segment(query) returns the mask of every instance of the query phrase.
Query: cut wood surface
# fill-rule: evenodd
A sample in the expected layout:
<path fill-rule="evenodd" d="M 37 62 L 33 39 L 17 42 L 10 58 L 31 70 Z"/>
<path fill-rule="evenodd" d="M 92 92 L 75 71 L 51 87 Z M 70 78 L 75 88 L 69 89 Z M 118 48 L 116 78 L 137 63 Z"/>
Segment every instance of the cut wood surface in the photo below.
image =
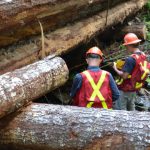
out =
<path fill-rule="evenodd" d="M 0 33 L 1 31 L 0 38 L 0 47 L 5 46 L 26 37 L 33 35 L 39 34 L 41 31 L 38 21 L 40 21 L 43 27 L 44 32 L 45 31 L 49 30 L 53 30 L 59 27 L 63 26 L 76 20 L 90 16 L 100 11 L 107 9 L 107 6 L 108 0 L 91 0 L 93 1 L 85 0 L 54 0 L 56 1 L 50 0 L 32 0 L 28 1 L 24 0 L 13 0 L 8 3 L 1 2 L 0 7 Z M 115 5 L 124 1 L 126 0 L 111 0 L 109 7 L 110 8 Z"/>
<path fill-rule="evenodd" d="M 122 28 L 121 31 L 121 32 L 115 34 L 117 35 L 114 35 L 114 39 L 119 39 L 117 40 L 122 39 L 123 39 L 125 35 L 125 34 L 130 33 L 135 33 L 138 37 L 139 38 L 143 40 L 146 40 L 147 32 L 146 25 L 142 24 L 131 24 L 133 25 L 128 25 Z"/>
<path fill-rule="evenodd" d="M 9 149 L 14 150 L 150 150 L 150 113 L 145 112 L 141 113 L 133 111 L 134 112 L 120 111 L 109 111 L 97 109 L 92 109 L 77 107 L 63 106 L 43 104 L 33 104 L 22 110 L 0 120 L 0 149 L 3 150 Z"/>
<path fill-rule="evenodd" d="M 120 22 L 124 22 L 122 21 L 129 16 L 134 14 L 140 10 L 144 5 L 147 1 L 148 0 L 130 0 L 132 1 L 122 3 L 113 8 L 109 10 L 107 22 L 107 25 L 106 22 L 106 11 L 104 11 L 98 14 L 86 19 L 82 20 L 71 25 L 57 30 L 52 32 L 48 32 L 45 34 L 44 43 L 45 48 L 44 49 L 46 55 L 52 54 L 59 55 L 64 54 L 68 52 L 73 48 L 77 46 L 81 43 L 85 42 L 91 38 L 98 33 L 102 32 L 109 27 L 115 25 Z M 24 41 L 21 42 L 9 47 L 5 49 L 0 49 L 0 74 L 13 70 L 34 62 L 38 60 L 41 55 L 41 36 L 37 36 L 37 37 L 30 39 L 28 42 Z"/>
<path fill-rule="evenodd" d="M 33 100 L 57 88 L 62 85 L 67 81 L 69 72 L 67 67 L 63 59 L 59 57 L 51 58 L 50 56 L 42 60 L 37 62 L 20 69 L 16 70 L 12 72 L 9 72 L 0 76 L 0 118 L 6 115 L 15 111 L 20 108 L 24 105 Z"/>
<path fill-rule="evenodd" d="M 134 25 L 130 25 L 123 28 L 122 32 L 125 36 L 126 33 L 132 32 L 130 33 L 135 33 L 138 37 L 144 40 L 146 40 L 146 33 L 147 35 L 146 25 L 142 24 L 132 24 Z"/>

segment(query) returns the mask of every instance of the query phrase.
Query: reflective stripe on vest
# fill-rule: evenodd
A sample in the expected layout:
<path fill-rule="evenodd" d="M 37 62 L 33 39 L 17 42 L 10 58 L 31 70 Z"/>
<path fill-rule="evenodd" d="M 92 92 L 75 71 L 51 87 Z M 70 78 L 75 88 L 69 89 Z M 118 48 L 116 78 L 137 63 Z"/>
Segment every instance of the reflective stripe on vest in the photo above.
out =
<path fill-rule="evenodd" d="M 144 71 L 143 75 L 141 76 L 141 80 L 145 80 L 144 79 L 147 75 L 149 73 L 149 69 L 147 68 L 148 62 L 146 61 L 144 61 L 144 64 L 140 63 L 141 66 Z"/>
<path fill-rule="evenodd" d="M 105 101 L 105 99 L 99 90 L 101 87 L 104 81 L 106 76 L 106 72 L 103 71 L 101 76 L 97 84 L 97 86 L 95 83 L 93 79 L 88 71 L 86 71 L 82 72 L 84 73 L 91 85 L 93 89 L 93 92 L 90 98 L 90 101 L 92 101 L 88 103 L 86 107 L 89 108 L 91 108 L 94 103 L 94 99 L 95 99 L 97 95 L 100 101 L 101 101 L 103 108 L 108 109 L 108 107 Z"/>
<path fill-rule="evenodd" d="M 122 77 L 121 79 L 117 79 L 116 81 L 117 85 L 121 85 L 123 83 L 124 79 Z M 132 78 L 131 77 L 131 75 L 128 75 L 128 79 Z"/>
<path fill-rule="evenodd" d="M 143 83 L 136 82 L 135 88 L 138 89 L 143 87 Z"/>

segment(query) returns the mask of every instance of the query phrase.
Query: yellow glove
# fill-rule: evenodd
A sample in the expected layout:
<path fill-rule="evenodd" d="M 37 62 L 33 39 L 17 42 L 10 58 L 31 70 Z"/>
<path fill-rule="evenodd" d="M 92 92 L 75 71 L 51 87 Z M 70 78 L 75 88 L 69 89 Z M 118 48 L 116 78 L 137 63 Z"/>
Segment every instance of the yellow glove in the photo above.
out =
<path fill-rule="evenodd" d="M 125 60 L 120 59 L 116 61 L 116 65 L 117 69 L 122 70 L 123 67 L 125 63 Z"/>

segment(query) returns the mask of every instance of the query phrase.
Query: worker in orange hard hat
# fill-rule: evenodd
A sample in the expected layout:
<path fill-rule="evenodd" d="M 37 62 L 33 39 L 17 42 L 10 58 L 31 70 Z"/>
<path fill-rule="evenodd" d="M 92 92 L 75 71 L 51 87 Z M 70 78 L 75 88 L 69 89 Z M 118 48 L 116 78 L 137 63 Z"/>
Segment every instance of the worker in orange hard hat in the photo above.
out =
<path fill-rule="evenodd" d="M 146 60 L 146 56 L 139 48 L 139 43 L 142 41 L 133 33 L 128 33 L 124 38 L 124 44 L 123 44 L 131 55 L 125 59 L 125 62 L 121 70 L 119 70 L 116 66 L 116 64 L 114 64 L 114 69 L 120 77 L 120 78 L 117 82 L 118 87 L 120 91 L 121 95 L 119 99 L 116 104 L 116 109 L 128 110 L 130 111 L 135 110 L 135 106 L 134 103 L 136 96 L 136 91 L 142 88 L 144 82 L 149 72 L 150 66 L 149 68 L 149 64 Z"/>
<path fill-rule="evenodd" d="M 85 107 L 89 108 L 91 107 L 108 109 L 112 109 L 112 102 L 118 99 L 119 97 L 119 91 L 115 82 L 113 78 L 110 73 L 107 72 L 100 69 L 100 67 L 99 67 L 103 59 L 103 54 L 99 48 L 97 47 L 93 47 L 87 51 L 86 56 L 86 61 L 88 65 L 88 69 L 87 70 L 80 73 L 75 76 L 70 94 L 74 101 L 73 102 L 74 105 L 81 107 Z"/>

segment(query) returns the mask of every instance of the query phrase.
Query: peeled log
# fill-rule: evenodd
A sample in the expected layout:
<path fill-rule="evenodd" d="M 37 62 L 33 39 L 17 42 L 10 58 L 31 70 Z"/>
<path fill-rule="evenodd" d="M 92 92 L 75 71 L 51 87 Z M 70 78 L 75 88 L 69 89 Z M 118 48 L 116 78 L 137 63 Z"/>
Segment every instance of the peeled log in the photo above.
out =
<path fill-rule="evenodd" d="M 48 29 L 53 30 L 59 27 L 61 27 L 76 20 L 90 16 L 100 11 L 107 9 L 107 6 L 108 0 L 91 0 L 93 1 L 85 0 L 54 0 L 56 1 L 50 0 L 33 0 L 29 1 L 21 0 L 13 0 L 13 1 L 5 3 L 0 2 L 0 21 L 1 19 L 0 26 L 0 47 L 5 46 L 29 36 L 38 34 L 41 32 L 40 27 L 38 22 L 39 20 L 42 24 L 44 32 L 45 31 L 50 30 Z M 126 0 L 111 0 L 110 7 L 114 6 L 119 3 L 124 1 Z"/>
<path fill-rule="evenodd" d="M 0 118 L 19 109 L 20 108 L 24 105 L 37 98 L 62 85 L 67 81 L 69 72 L 67 67 L 66 64 L 62 58 L 58 57 L 53 58 L 49 57 L 48 57 L 43 60 L 39 61 L 35 63 L 20 69 L 5 74 L 0 76 Z"/>
<path fill-rule="evenodd" d="M 92 109 L 82 108 L 76 107 L 40 104 L 32 104 L 23 110 L 5 118 L 0 121 L 0 149 L 3 150 L 7 149 L 16 150 L 76 150 L 150 150 L 150 113 L 143 112 L 143 113 L 136 112 L 118 111 L 109 111 L 97 109 Z"/>
<path fill-rule="evenodd" d="M 75 24 L 62 28 L 52 32 L 48 32 L 45 36 L 45 49 L 46 55 L 52 54 L 59 55 L 64 54 L 68 52 L 73 48 L 77 46 L 81 43 L 85 42 L 91 38 L 98 33 L 102 32 L 109 27 L 110 27 L 120 22 L 124 22 L 122 21 L 129 16 L 134 14 L 142 8 L 147 1 L 148 0 L 131 0 L 131 1 L 123 3 L 109 10 L 107 25 L 106 24 L 106 11 L 104 11 L 90 18 L 85 19 L 75 23 Z M 38 37 L 32 38 L 30 41 L 26 42 L 25 41 L 17 44 L 18 45 L 11 46 L 6 49 L 1 49 L 0 52 L 0 74 L 4 73 L 8 71 L 13 70 L 34 62 L 40 58 L 41 54 L 41 38 L 39 35 Z"/>

